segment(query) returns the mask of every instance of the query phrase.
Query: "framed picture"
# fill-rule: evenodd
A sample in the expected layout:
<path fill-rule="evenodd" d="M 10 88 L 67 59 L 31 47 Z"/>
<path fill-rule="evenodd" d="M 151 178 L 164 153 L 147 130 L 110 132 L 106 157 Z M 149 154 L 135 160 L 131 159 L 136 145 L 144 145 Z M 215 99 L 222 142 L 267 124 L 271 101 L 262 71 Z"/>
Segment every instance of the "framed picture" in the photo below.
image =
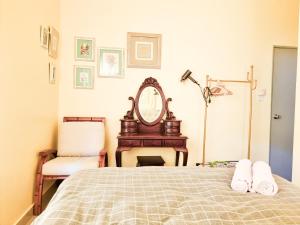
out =
<path fill-rule="evenodd" d="M 95 57 L 94 56 L 95 43 L 95 39 L 93 38 L 75 37 L 75 60 L 80 61 L 94 61 Z"/>
<path fill-rule="evenodd" d="M 93 89 L 94 83 L 94 67 L 92 66 L 76 66 L 78 65 L 74 66 L 74 88 L 83 89 Z"/>
<path fill-rule="evenodd" d="M 51 62 L 49 64 L 49 83 L 51 84 L 55 84 L 56 76 L 56 69 L 55 65 Z"/>
<path fill-rule="evenodd" d="M 46 26 L 41 25 L 40 28 L 40 46 L 44 48 L 48 49 L 49 39 L 49 28 L 50 27 Z"/>
<path fill-rule="evenodd" d="M 59 34 L 57 30 L 53 27 L 50 28 L 49 40 L 49 44 L 48 55 L 54 58 L 58 57 L 57 56 L 58 46 L 59 38 Z"/>
<path fill-rule="evenodd" d="M 99 48 L 98 51 L 98 62 L 97 66 L 98 70 L 98 76 L 101 77 L 122 78 L 124 75 L 124 50 L 120 48 Z"/>
<path fill-rule="evenodd" d="M 127 35 L 127 43 L 128 47 L 127 52 L 127 66 L 135 68 L 141 68 L 160 69 L 161 65 L 161 34 L 136 33 L 129 32 Z"/>

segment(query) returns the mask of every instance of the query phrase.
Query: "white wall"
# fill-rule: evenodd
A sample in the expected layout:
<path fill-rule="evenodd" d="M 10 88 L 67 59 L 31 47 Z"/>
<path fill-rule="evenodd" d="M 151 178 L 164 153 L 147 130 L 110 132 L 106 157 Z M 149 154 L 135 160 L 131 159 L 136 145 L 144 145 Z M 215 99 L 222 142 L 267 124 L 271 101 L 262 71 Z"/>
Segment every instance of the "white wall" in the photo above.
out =
<path fill-rule="evenodd" d="M 293 182 L 300 186 L 300 54 L 298 50 L 298 64 L 296 90 L 296 97 L 295 116 L 295 121 L 294 140 L 293 159 L 293 179 L 292 177 Z M 299 18 L 299 28 L 300 26 L 300 16 Z M 300 43 L 300 40 L 298 40 L 298 43 Z"/>
<path fill-rule="evenodd" d="M 0 99 L 1 104 L 0 111 L 0 190 L 0 225 L 10 225 L 15 223 L 27 209 L 32 206 L 34 185 L 38 151 L 56 146 L 58 99 L 58 84 L 52 85 L 49 84 L 48 67 L 49 58 L 46 50 L 40 47 L 39 40 L 39 27 L 41 24 L 52 25 L 59 29 L 59 0 L 29 0 L 25 1 L 9 0 L 1 0 L 0 9 L 0 47 L 1 51 L 0 58 L 0 74 L 1 78 Z"/>
<path fill-rule="evenodd" d="M 267 92 L 266 98 L 261 103 L 254 97 L 253 132 L 253 158 L 268 161 L 269 149 L 270 108 L 271 101 L 270 96 L 272 68 L 272 57 L 273 45 L 297 46 L 298 0 L 243 0 L 211 1 L 207 0 L 165 1 L 130 0 L 126 1 L 116 0 L 107 1 L 101 0 L 88 0 L 83 2 L 78 0 L 62 0 L 61 5 L 61 23 L 62 37 L 61 68 L 62 74 L 60 88 L 59 116 L 80 115 L 99 115 L 107 117 L 108 146 L 111 166 L 114 164 L 114 153 L 117 143 L 116 138 L 120 128 L 120 119 L 130 107 L 128 96 L 135 96 L 140 85 L 146 77 L 152 76 L 158 79 L 167 97 L 173 97 L 171 108 L 177 117 L 183 120 L 182 133 L 189 137 L 188 146 L 190 151 L 189 164 L 201 161 L 204 107 L 199 90 L 191 82 L 179 83 L 181 74 L 188 68 L 194 72 L 194 77 L 204 83 L 206 73 L 218 79 L 244 79 L 251 63 L 255 66 L 254 76 L 258 81 L 258 89 L 266 88 Z M 73 64 L 97 65 L 94 63 L 74 62 L 74 35 L 96 37 L 97 46 L 126 48 L 126 42 L 127 32 L 162 33 L 162 70 L 153 70 L 126 68 L 126 74 L 124 79 L 110 79 L 96 78 L 94 90 L 77 90 L 73 88 Z M 230 85 L 234 95 L 215 99 L 209 110 L 207 149 L 207 156 L 208 160 L 238 159 L 246 156 L 247 138 L 247 120 L 248 104 L 246 89 L 238 85 Z M 131 166 L 135 165 L 135 154 L 163 154 L 167 159 L 169 165 L 173 163 L 174 153 L 170 151 L 159 151 L 154 153 L 150 150 L 129 152 L 123 158 L 126 165 Z"/>

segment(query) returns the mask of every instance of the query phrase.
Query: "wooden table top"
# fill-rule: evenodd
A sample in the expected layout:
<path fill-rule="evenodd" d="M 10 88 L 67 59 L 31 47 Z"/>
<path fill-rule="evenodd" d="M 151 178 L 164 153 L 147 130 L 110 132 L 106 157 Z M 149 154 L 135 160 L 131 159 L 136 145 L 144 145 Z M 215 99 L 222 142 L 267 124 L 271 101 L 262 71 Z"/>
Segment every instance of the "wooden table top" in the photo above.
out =
<path fill-rule="evenodd" d="M 130 139 L 134 140 L 139 139 L 157 139 L 170 140 L 187 139 L 189 139 L 185 136 L 172 136 L 164 135 L 156 133 L 138 133 L 140 134 L 130 135 L 120 135 L 116 138 L 121 139 Z"/>

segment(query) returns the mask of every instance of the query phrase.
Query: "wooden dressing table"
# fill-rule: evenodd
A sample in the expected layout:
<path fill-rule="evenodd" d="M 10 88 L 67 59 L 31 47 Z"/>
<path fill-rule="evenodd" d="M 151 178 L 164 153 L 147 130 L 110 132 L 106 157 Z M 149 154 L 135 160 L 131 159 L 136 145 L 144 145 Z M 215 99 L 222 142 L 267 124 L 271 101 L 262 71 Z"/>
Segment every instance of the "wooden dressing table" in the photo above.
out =
<path fill-rule="evenodd" d="M 180 152 L 183 152 L 183 166 L 187 166 L 188 154 L 188 150 L 186 146 L 187 138 L 186 136 L 181 136 L 180 129 L 181 120 L 177 120 L 171 111 L 169 111 L 168 104 L 173 99 L 169 98 L 166 100 L 162 89 L 156 79 L 149 77 L 143 83 L 140 87 L 135 100 L 132 96 L 128 99 L 132 101 L 132 107 L 121 120 L 121 131 L 118 137 L 118 146 L 116 150 L 116 163 L 117 167 L 121 167 L 122 163 L 122 152 L 131 150 L 134 147 L 172 147 L 176 152 L 175 163 L 178 167 Z M 134 119 L 134 110 L 135 112 L 138 119 Z"/>

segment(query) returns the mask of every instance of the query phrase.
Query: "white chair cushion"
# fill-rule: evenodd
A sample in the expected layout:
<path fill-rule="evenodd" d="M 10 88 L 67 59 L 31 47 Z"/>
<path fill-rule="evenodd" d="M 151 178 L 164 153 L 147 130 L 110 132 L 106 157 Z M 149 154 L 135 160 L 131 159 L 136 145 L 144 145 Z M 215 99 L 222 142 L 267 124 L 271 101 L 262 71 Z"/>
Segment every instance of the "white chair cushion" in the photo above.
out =
<path fill-rule="evenodd" d="M 70 175 L 80 170 L 98 168 L 98 158 L 99 157 L 96 156 L 92 157 L 57 157 L 53 159 L 48 161 L 43 165 L 42 172 L 43 175 Z"/>
<path fill-rule="evenodd" d="M 104 147 L 105 137 L 104 122 L 63 122 L 60 127 L 59 131 L 58 148 L 58 156 L 95 156 L 99 155 L 99 153 Z"/>

